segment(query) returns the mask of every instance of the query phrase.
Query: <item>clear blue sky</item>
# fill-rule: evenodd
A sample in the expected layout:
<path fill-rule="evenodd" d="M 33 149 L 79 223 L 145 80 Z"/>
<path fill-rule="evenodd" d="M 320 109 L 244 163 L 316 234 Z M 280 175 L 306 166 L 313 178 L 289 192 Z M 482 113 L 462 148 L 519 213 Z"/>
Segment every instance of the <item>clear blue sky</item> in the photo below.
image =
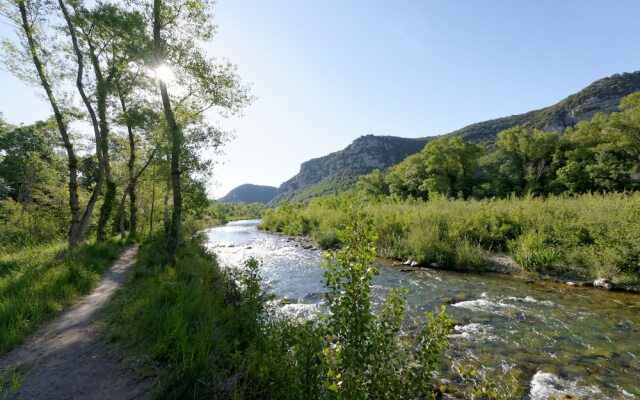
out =
<path fill-rule="evenodd" d="M 219 34 L 208 47 L 212 55 L 228 58 L 239 65 L 239 71 L 257 99 L 241 116 L 225 120 L 213 115 L 225 127 L 235 131 L 236 139 L 227 146 L 210 187 L 213 196 L 221 196 L 238 184 L 249 183 L 277 185 L 297 173 L 301 162 L 343 148 L 358 136 L 369 134 L 421 137 L 445 133 L 474 122 L 523 112 L 553 104 L 597 79 L 617 73 L 640 70 L 640 1 L 634 0 L 495 0 L 388 1 L 342 0 L 220 0 L 215 8 Z M 24 86 L 6 72 L 0 72 L 0 110 L 11 123 L 30 122 L 49 115 L 48 105 L 34 95 L 37 90 Z M 7 35 L 8 27 L 0 25 L 0 34 Z"/>

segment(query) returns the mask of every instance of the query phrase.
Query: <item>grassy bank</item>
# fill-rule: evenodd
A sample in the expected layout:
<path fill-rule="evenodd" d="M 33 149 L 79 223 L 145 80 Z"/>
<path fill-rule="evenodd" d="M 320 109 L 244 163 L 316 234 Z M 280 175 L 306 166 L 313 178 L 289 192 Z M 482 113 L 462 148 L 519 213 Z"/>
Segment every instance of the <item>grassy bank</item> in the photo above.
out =
<path fill-rule="evenodd" d="M 188 242 L 186 246 L 180 249 L 174 264 L 165 266 L 163 238 L 157 238 L 141 246 L 133 273 L 133 280 L 114 298 L 107 311 L 107 319 L 110 325 L 109 336 L 111 340 L 120 343 L 128 353 L 142 357 L 148 373 L 157 382 L 155 395 L 159 398 L 202 398 L 241 392 L 240 387 L 245 387 L 251 358 L 247 357 L 261 340 L 262 333 L 259 327 L 259 316 L 265 303 L 260 290 L 246 275 L 233 276 L 219 269 L 214 256 L 206 252 L 197 238 Z"/>
<path fill-rule="evenodd" d="M 99 279 L 103 271 L 107 269 L 120 254 L 124 247 L 123 243 L 112 241 L 108 242 L 87 244 L 74 249 L 67 249 L 63 243 L 32 247 L 9 253 L 0 255 L 0 354 L 5 353 L 23 340 L 30 334 L 45 320 L 61 309 L 75 302 L 79 296 L 90 292 Z"/>
<path fill-rule="evenodd" d="M 376 244 L 379 255 L 402 260 L 411 259 L 426 265 L 434 263 L 441 267 L 465 270 L 482 269 L 487 263 L 486 252 L 505 252 L 526 271 L 536 274 L 549 274 L 577 280 L 590 280 L 600 277 L 608 278 L 618 287 L 640 290 L 640 193 L 627 194 L 587 195 L 558 197 L 468 201 L 439 198 L 428 201 L 412 200 L 397 202 L 386 199 L 374 201 L 345 196 L 321 198 L 304 207 L 285 204 L 264 214 L 262 229 L 292 235 L 309 235 L 323 247 L 337 245 L 336 230 L 346 219 L 345 210 L 355 204 L 372 218 L 378 238 Z"/>
<path fill-rule="evenodd" d="M 131 281 L 112 301 L 106 312 L 109 339 L 119 345 L 124 356 L 142 360 L 143 372 L 154 381 L 154 397 L 166 399 L 201 398 L 232 399 L 288 399 L 389 398 L 389 393 L 395 393 L 394 398 L 429 398 L 435 391 L 432 375 L 451 329 L 448 317 L 442 311 L 432 315 L 418 338 L 419 348 L 414 351 L 399 334 L 403 319 L 405 302 L 401 291 L 392 291 L 380 315 L 371 314 L 370 281 L 376 270 L 370 264 L 376 253 L 367 239 L 367 235 L 342 235 L 354 238 L 349 249 L 326 259 L 327 282 L 332 291 L 327 296 L 333 312 L 325 319 L 303 323 L 274 315 L 258 274 L 259 263 L 251 258 L 240 270 L 219 269 L 215 256 L 206 251 L 197 237 L 181 248 L 174 263 L 163 266 L 163 238 L 141 245 Z M 352 266 L 346 259 L 355 259 L 358 265 Z"/>

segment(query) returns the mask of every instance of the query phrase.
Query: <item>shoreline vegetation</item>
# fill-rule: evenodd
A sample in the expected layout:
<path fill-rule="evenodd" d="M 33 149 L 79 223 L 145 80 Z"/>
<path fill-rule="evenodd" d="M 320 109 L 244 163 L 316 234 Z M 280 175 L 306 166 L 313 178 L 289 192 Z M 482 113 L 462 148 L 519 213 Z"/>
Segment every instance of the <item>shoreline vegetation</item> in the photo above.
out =
<path fill-rule="evenodd" d="M 372 218 L 377 236 L 376 247 L 380 256 L 394 260 L 413 261 L 414 266 L 421 266 L 466 271 L 492 270 L 491 262 L 509 263 L 509 259 L 498 255 L 503 254 L 511 259 L 525 276 L 582 284 L 595 282 L 605 288 L 640 292 L 640 273 L 638 263 L 640 247 L 640 193 L 566 195 L 559 196 L 477 200 L 454 200 L 441 197 L 425 201 L 413 199 L 398 202 L 387 198 L 364 199 L 356 195 L 348 194 L 315 199 L 308 206 L 284 204 L 265 213 L 260 229 L 292 236 L 308 236 L 324 250 L 338 245 L 336 232 L 346 219 L 345 211 L 350 205 L 359 204 L 364 213 Z"/>
<path fill-rule="evenodd" d="M 195 236 L 179 249 L 174 264 L 165 265 L 161 251 L 165 238 L 161 235 L 141 245 L 131 282 L 118 293 L 106 310 L 107 340 L 116 344 L 123 359 L 131 360 L 130 367 L 153 381 L 151 397 L 164 399 L 197 398 L 247 399 L 432 398 L 446 393 L 457 398 L 508 398 L 521 394 L 525 382 L 516 383 L 510 376 L 500 385 L 493 380 L 478 377 L 472 367 L 451 369 L 460 384 L 443 383 L 433 374 L 444 366 L 440 355 L 447 346 L 453 323 L 442 308 L 428 314 L 424 326 L 408 335 L 401 334 L 407 294 L 401 289 L 389 291 L 381 312 L 373 312 L 371 302 L 371 278 L 378 273 L 372 262 L 375 258 L 374 233 L 370 218 L 352 213 L 346 225 L 336 233 L 346 245 L 327 254 L 323 262 L 328 293 L 327 302 L 331 310 L 330 315 L 309 321 L 299 321 L 278 314 L 261 281 L 258 261 L 250 258 L 241 269 L 221 269 L 214 255 L 205 250 L 202 236 Z"/>

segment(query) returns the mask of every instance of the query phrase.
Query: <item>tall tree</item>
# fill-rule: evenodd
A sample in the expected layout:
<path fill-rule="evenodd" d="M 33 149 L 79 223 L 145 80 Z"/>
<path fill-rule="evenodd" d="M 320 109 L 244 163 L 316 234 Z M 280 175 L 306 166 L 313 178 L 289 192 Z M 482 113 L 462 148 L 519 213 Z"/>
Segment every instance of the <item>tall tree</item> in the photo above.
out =
<path fill-rule="evenodd" d="M 46 65 L 56 64 L 53 62 L 49 63 L 51 52 L 43 50 L 42 40 L 44 27 L 37 25 L 44 23 L 45 17 L 51 11 L 43 2 L 26 0 L 18 0 L 3 3 L 7 15 L 20 27 L 16 30 L 21 40 L 22 51 L 12 44 L 5 42 L 5 50 L 9 53 L 7 59 L 25 60 L 30 58 L 37 77 L 36 81 L 44 91 L 54 114 L 54 117 L 67 157 L 69 203 L 71 221 L 68 236 L 69 245 L 73 246 L 81 242 L 84 238 L 83 224 L 91 217 L 91 204 L 87 205 L 83 214 L 79 203 L 78 188 L 78 163 L 73 144 L 70 137 L 67 121 L 54 90 Z M 33 82 L 31 71 L 25 71 L 23 65 L 14 64 L 9 66 L 13 73 L 27 82 Z"/>
<path fill-rule="evenodd" d="M 76 87 L 89 114 L 93 129 L 95 141 L 95 147 L 96 157 L 98 161 L 98 172 L 97 181 L 82 218 L 80 222 L 79 231 L 79 235 L 83 240 L 89 223 L 99 196 L 102 190 L 105 174 L 105 164 L 103 152 L 102 139 L 98 118 L 91 102 L 84 88 L 84 72 L 85 68 L 84 59 L 84 55 L 77 40 L 76 30 L 67 8 L 63 0 L 58 0 L 58 4 L 62 12 L 67 25 L 73 48 L 77 61 Z"/>
<path fill-rule="evenodd" d="M 449 138 L 443 138 L 432 140 L 427 144 L 422 152 L 426 170 L 428 176 L 421 185 L 421 189 L 428 192 L 436 192 L 451 197 L 460 197 L 465 198 L 469 197 L 478 181 L 478 160 L 484 151 L 482 146 L 465 141 L 457 136 Z"/>
<path fill-rule="evenodd" d="M 191 179 L 192 167 L 199 167 L 203 164 L 196 161 L 202 148 L 211 146 L 216 147 L 221 144 L 224 136 L 223 132 L 207 123 L 203 117 L 205 111 L 217 109 L 229 113 L 237 111 L 249 102 L 246 86 L 241 85 L 233 64 L 229 63 L 219 63 L 206 56 L 199 43 L 211 40 L 214 32 L 209 2 L 205 0 L 154 0 L 152 16 L 155 67 L 158 77 L 158 84 L 162 101 L 166 127 L 171 144 L 170 159 L 171 188 L 173 201 L 167 246 L 169 257 L 174 255 L 180 238 L 183 213 L 183 184 Z M 172 83 L 172 94 L 167 88 L 169 79 L 167 75 L 173 75 L 176 79 Z"/>
<path fill-rule="evenodd" d="M 548 133 L 539 129 L 528 129 L 517 126 L 498 133 L 497 144 L 507 163 L 505 167 L 506 173 L 512 174 L 518 183 L 520 191 L 533 192 L 544 192 L 551 178 L 551 166 L 559 137 L 556 132 Z"/>
<path fill-rule="evenodd" d="M 176 121 L 166 83 L 164 79 L 158 79 L 158 83 L 161 95 L 164 113 L 171 142 L 171 182 L 173 198 L 173 206 L 171 222 L 168 235 L 167 250 L 170 257 L 174 256 L 180 239 L 182 220 L 182 194 L 180 178 L 180 156 L 182 148 L 183 140 L 182 132 Z M 156 64 L 156 68 L 166 68 L 161 32 L 163 23 L 162 16 L 162 0 L 154 0 L 153 13 L 153 32 L 154 56 Z"/>

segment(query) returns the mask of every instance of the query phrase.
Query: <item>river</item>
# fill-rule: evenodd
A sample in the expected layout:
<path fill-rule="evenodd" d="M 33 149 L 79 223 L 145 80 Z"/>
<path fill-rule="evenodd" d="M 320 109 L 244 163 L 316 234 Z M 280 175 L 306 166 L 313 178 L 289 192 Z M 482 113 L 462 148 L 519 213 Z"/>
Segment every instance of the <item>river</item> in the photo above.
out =
<path fill-rule="evenodd" d="M 444 304 L 456 325 L 446 357 L 460 363 L 473 362 L 482 366 L 487 371 L 503 372 L 514 368 L 523 372 L 527 382 L 527 397 L 532 400 L 545 400 L 552 396 L 570 394 L 583 399 L 640 399 L 640 294 L 612 292 L 545 282 L 528 282 L 505 275 L 489 273 L 462 273 L 430 269 L 410 270 L 380 261 L 379 274 L 373 281 L 373 302 L 380 303 L 389 289 L 398 287 L 409 289 L 407 330 L 419 326 L 426 312 Z M 286 236 L 274 235 L 257 230 L 258 219 L 234 222 L 207 230 L 207 246 L 216 253 L 222 266 L 239 266 L 251 256 L 262 262 L 261 271 L 265 283 L 274 294 L 285 312 L 305 318 L 311 317 L 322 310 L 324 287 L 323 271 L 320 267 L 323 252 L 304 248 Z"/>

